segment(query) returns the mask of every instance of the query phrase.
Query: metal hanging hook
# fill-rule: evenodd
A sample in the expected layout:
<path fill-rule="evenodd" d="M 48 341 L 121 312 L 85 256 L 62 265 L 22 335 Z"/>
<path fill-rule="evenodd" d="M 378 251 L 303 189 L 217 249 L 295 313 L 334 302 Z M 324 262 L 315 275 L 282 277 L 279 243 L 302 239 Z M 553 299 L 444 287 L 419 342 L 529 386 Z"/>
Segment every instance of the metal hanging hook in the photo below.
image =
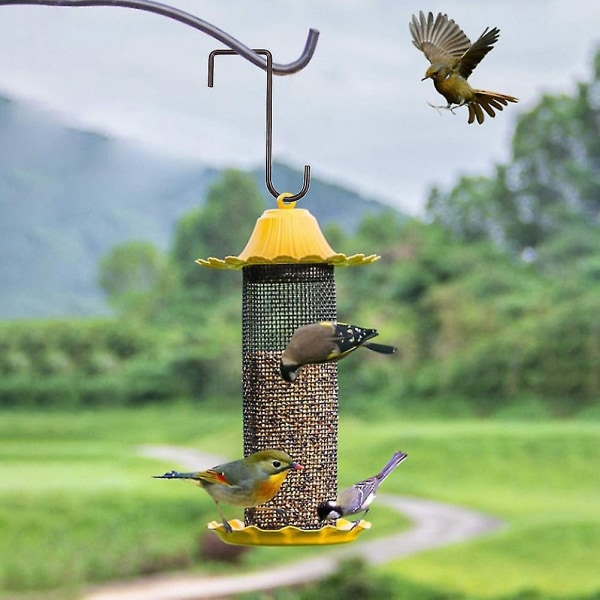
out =
<path fill-rule="evenodd" d="M 253 50 L 219 28 L 205 21 L 186 12 L 167 5 L 149 0 L 0 0 L 0 6 L 7 5 L 28 5 L 70 7 L 80 7 L 101 6 L 130 8 L 155 13 L 175 20 L 199 30 L 220 41 L 244 58 L 264 70 L 268 70 L 268 61 Z M 310 28 L 302 54 L 298 59 L 286 64 L 271 63 L 272 72 L 277 75 L 286 75 L 295 73 L 303 69 L 310 61 L 315 51 L 320 31 Z"/>
<path fill-rule="evenodd" d="M 288 75 L 302 70 L 310 61 L 315 51 L 320 31 L 310 28 L 303 52 L 298 59 L 287 64 L 273 63 L 272 54 L 267 50 L 254 50 L 243 44 L 238 40 L 217 27 L 186 12 L 152 0 L 0 0 L 0 6 L 13 5 L 27 5 L 69 7 L 82 7 L 101 6 L 130 8 L 155 13 L 175 20 L 199 30 L 220 41 L 232 50 L 214 50 L 209 56 L 209 66 L 208 85 L 212 88 L 214 79 L 214 55 L 219 54 L 237 54 L 267 72 L 266 131 L 266 185 L 270 193 L 277 198 L 279 194 L 272 184 L 272 85 L 273 75 Z M 308 191 L 310 183 L 310 166 L 305 165 L 303 187 L 296 195 L 286 197 L 285 202 L 293 202 L 303 197 Z"/>
<path fill-rule="evenodd" d="M 277 199 L 281 194 L 275 188 L 272 182 L 272 141 L 273 137 L 272 132 L 273 110 L 272 102 L 273 74 L 273 68 L 272 55 L 269 50 L 261 49 L 254 49 L 253 52 L 266 56 L 267 89 L 266 90 L 266 120 L 265 183 L 270 193 Z M 304 165 L 304 173 L 303 186 L 296 194 L 287 196 L 283 198 L 283 202 L 289 203 L 297 201 L 301 198 L 308 192 L 310 184 L 310 165 Z M 214 82 L 214 59 L 216 55 L 234 55 L 237 53 L 233 50 L 214 50 L 209 54 L 208 65 L 208 86 L 213 88 Z"/>

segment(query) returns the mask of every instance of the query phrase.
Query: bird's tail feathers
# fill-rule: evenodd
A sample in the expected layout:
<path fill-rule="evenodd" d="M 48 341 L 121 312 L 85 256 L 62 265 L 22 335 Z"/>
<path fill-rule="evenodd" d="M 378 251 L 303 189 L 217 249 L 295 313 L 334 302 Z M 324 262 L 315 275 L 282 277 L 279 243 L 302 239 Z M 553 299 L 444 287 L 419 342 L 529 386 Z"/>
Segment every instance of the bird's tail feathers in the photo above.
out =
<path fill-rule="evenodd" d="M 153 476 L 154 478 L 177 479 L 189 480 L 198 485 L 202 485 L 202 482 L 226 485 L 230 485 L 227 480 L 224 474 L 209 468 L 208 470 L 202 471 L 185 473 L 181 472 L 173 471 L 168 472 L 160 476 Z"/>
<path fill-rule="evenodd" d="M 397 352 L 397 348 L 393 346 L 382 344 L 370 342 L 365 342 L 363 346 L 375 352 L 386 354 L 393 354 Z"/>
<path fill-rule="evenodd" d="M 509 102 L 518 103 L 518 98 L 509 95 L 488 91 L 475 89 L 475 98 L 468 104 L 469 115 L 468 120 L 469 124 L 473 123 L 476 119 L 479 124 L 483 123 L 485 117 L 483 110 L 491 117 L 495 117 L 495 110 L 502 111 L 504 106 L 507 106 Z"/>
<path fill-rule="evenodd" d="M 153 478 L 178 479 L 193 479 L 195 474 L 196 473 L 186 473 L 174 471 L 170 471 L 162 475 L 157 476 L 153 476 Z"/>
<path fill-rule="evenodd" d="M 407 454 L 400 451 L 395 452 L 387 463 L 376 477 L 380 483 L 403 461 L 407 458 Z"/>

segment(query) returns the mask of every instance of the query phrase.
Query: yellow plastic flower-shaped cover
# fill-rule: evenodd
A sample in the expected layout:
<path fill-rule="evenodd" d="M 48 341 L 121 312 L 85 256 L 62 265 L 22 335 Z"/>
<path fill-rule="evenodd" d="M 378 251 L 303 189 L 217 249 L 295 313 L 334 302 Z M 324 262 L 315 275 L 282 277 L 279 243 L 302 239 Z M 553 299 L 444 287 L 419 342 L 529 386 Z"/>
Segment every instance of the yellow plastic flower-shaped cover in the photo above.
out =
<path fill-rule="evenodd" d="M 228 256 L 223 259 L 212 258 L 196 260 L 199 265 L 221 269 L 239 269 L 246 266 L 264 264 L 325 263 L 337 266 L 348 266 L 368 264 L 380 259 L 378 255 L 357 254 L 349 256 L 335 252 L 328 243 L 323 234 L 315 217 L 307 209 L 295 209 L 295 202 L 285 203 L 284 198 L 292 195 L 284 192 L 277 199 L 278 208 L 266 210 L 258 220 L 246 246 L 238 256 Z"/>

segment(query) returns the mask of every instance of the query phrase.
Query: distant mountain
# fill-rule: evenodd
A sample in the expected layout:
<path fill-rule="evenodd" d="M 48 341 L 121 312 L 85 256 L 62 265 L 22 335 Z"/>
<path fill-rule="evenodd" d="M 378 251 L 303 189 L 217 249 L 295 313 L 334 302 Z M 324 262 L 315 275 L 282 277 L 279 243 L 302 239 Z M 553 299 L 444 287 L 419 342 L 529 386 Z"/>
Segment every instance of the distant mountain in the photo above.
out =
<path fill-rule="evenodd" d="M 31 107 L 0 96 L 0 257 L 0 318 L 18 318 L 107 314 L 108 309 L 96 284 L 97 264 L 100 257 L 116 244 L 135 239 L 147 240 L 164 250 L 168 247 L 177 221 L 185 212 L 202 203 L 207 187 L 218 177 L 219 172 L 202 164 L 171 159 L 96 133 L 74 129 Z M 365 214 L 382 212 L 384 204 L 313 177 L 308 195 L 302 199 L 301 206 L 311 211 L 323 226 L 334 221 L 346 230 L 354 230 Z M 303 173 L 282 165 L 273 165 L 273 179 L 278 189 L 295 191 L 301 187 Z M 265 190 L 266 206 L 274 206 L 274 200 L 265 189 L 263 168 L 253 172 L 261 188 Z"/>

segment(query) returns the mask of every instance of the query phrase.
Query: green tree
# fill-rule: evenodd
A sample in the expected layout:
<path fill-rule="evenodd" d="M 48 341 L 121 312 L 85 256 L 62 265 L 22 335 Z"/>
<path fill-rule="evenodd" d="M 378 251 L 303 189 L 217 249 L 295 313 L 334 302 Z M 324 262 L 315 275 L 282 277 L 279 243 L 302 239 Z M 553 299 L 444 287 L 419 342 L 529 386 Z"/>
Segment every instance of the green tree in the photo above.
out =
<path fill-rule="evenodd" d="M 231 287 L 233 279 L 223 273 L 201 268 L 194 262 L 198 258 L 214 257 L 221 258 L 230 255 L 237 255 L 242 251 L 253 229 L 256 220 L 264 209 L 265 203 L 251 175 L 234 169 L 228 169 L 223 172 L 221 177 L 209 188 L 205 205 L 186 214 L 179 222 L 175 234 L 172 257 L 180 273 L 183 285 L 189 290 L 197 288 L 223 289 Z"/>
<path fill-rule="evenodd" d="M 168 265 L 165 255 L 149 242 L 143 241 L 134 241 L 116 246 L 105 255 L 99 262 L 98 284 L 107 295 L 113 307 L 122 310 L 137 308 L 152 295 L 164 290 L 168 280 Z"/>

